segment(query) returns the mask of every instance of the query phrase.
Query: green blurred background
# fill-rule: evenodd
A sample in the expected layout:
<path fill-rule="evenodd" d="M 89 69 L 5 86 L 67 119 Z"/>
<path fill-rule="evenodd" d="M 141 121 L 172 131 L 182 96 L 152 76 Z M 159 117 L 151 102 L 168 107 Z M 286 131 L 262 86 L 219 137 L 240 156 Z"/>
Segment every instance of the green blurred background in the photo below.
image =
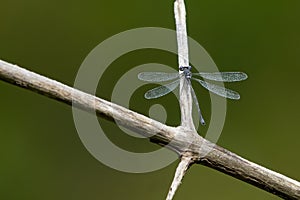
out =
<path fill-rule="evenodd" d="M 299 139 L 300 98 L 299 85 L 300 62 L 299 58 L 300 46 L 300 2 L 296 0 L 283 1 L 233 0 L 223 1 L 215 0 L 197 1 L 187 1 L 189 35 L 205 47 L 221 71 L 237 70 L 247 72 L 249 79 L 244 82 L 227 86 L 240 92 L 242 99 L 237 102 L 229 101 L 226 123 L 218 144 L 250 160 L 296 179 L 300 180 Z M 0 199 L 69 199 L 76 200 L 89 199 L 164 199 L 171 183 L 177 162 L 161 170 L 145 174 L 128 174 L 108 168 L 92 157 L 85 148 L 78 137 L 72 118 L 71 108 L 72 107 L 0 81 L 1 100 L 0 169 Z M 98 44 L 113 35 L 132 28 L 152 26 L 174 29 L 173 1 L 96 1 L 74 1 L 1 0 L 0 25 L 0 59 L 12 62 L 72 86 L 80 65 L 89 52 Z M 175 199 L 280 199 L 252 186 L 213 170 L 202 166 L 193 166 L 187 175 Z M 98 91 L 98 96 L 109 100 L 114 85 L 120 76 L 137 64 L 152 62 L 164 63 L 176 67 L 176 56 L 152 49 L 130 53 L 115 61 L 106 73 L 110 78 L 103 78 L 99 84 L 108 84 L 107 88 Z M 178 103 L 172 95 L 157 101 L 147 101 L 141 96 L 149 87 L 139 88 L 130 100 L 130 108 L 146 114 L 149 107 L 156 103 L 162 103 L 171 114 L 167 121 L 171 126 L 179 123 Z M 158 147 L 144 140 L 137 140 L 124 135 L 112 122 L 100 119 L 100 123 L 109 130 L 107 134 L 118 145 L 137 152 Z M 209 98 L 205 97 L 201 104 L 207 119 L 209 114 Z M 206 92 L 199 87 L 195 86 L 198 91 Z"/>

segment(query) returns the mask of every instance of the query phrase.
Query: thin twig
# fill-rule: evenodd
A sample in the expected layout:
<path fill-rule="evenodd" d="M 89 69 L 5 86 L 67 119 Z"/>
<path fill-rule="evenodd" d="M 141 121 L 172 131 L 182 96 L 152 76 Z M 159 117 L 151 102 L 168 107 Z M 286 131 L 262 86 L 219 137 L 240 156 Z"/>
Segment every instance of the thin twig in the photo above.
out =
<path fill-rule="evenodd" d="M 17 86 L 36 92 L 40 94 L 65 103 L 71 105 L 73 100 L 75 106 L 88 111 L 96 111 L 98 115 L 116 119 L 124 126 L 128 127 L 134 130 L 138 133 L 147 136 L 152 136 L 154 132 L 156 134 L 152 141 L 160 145 L 166 144 L 172 141 L 168 146 L 180 155 L 183 155 L 188 152 L 193 156 L 193 161 L 205 165 L 260 188 L 271 193 L 286 199 L 300 199 L 300 183 L 297 181 L 263 167 L 240 157 L 233 153 L 206 140 L 199 136 L 194 137 L 197 133 L 190 130 L 186 130 L 170 127 L 144 116 L 112 103 L 75 89 L 53 80 L 6 62 L 0 60 L 0 79 Z M 207 149 L 208 146 L 213 149 L 204 157 L 200 157 L 200 149 Z"/>
<path fill-rule="evenodd" d="M 176 191 L 175 189 L 179 188 L 179 184 L 180 185 L 183 178 L 186 172 L 192 161 L 192 157 L 188 156 L 188 157 L 183 156 L 185 157 L 182 157 L 180 162 L 176 170 L 175 176 L 171 186 L 167 197 L 166 200 L 172 200 L 174 197 Z"/>
<path fill-rule="evenodd" d="M 177 40 L 178 50 L 178 59 L 179 67 L 184 67 L 189 66 L 189 59 L 188 40 L 186 22 L 186 12 L 185 5 L 183 0 L 176 0 L 174 3 L 174 10 L 176 25 Z M 191 94 L 190 89 L 187 85 L 186 81 L 184 77 L 182 77 L 180 83 L 180 98 L 181 120 L 181 126 L 193 130 L 195 130 L 192 118 L 192 98 Z"/>
<path fill-rule="evenodd" d="M 188 41 L 186 21 L 186 10 L 184 0 L 176 0 L 174 3 L 174 13 L 175 17 L 177 38 L 178 52 L 178 59 L 179 67 L 185 67 L 189 66 L 189 54 Z M 193 134 L 196 132 L 192 117 L 192 109 L 193 101 L 191 91 L 189 84 L 183 75 L 180 81 L 180 98 L 181 120 L 181 128 L 190 130 L 194 130 L 189 134 Z M 188 168 L 188 166 L 192 164 L 192 154 L 187 156 L 182 156 L 179 165 L 176 170 L 175 175 L 167 196 L 167 200 L 172 200 L 181 183 L 184 176 Z M 194 137 L 198 137 L 198 133 L 197 135 L 193 135 Z"/>

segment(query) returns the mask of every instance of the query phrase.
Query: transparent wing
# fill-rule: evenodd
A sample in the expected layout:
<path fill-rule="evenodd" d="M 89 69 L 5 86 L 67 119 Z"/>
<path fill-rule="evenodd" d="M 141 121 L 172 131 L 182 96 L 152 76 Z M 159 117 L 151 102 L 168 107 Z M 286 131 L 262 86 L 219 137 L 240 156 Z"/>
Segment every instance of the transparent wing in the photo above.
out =
<path fill-rule="evenodd" d="M 138 74 L 138 79 L 143 80 L 141 81 L 154 82 L 161 82 L 173 80 L 179 77 L 179 73 L 172 73 L 156 72 L 142 72 Z"/>
<path fill-rule="evenodd" d="M 193 75 L 197 75 L 203 77 L 205 79 L 216 81 L 231 82 L 235 82 L 245 80 L 248 78 L 247 74 L 242 72 L 222 72 L 208 73 L 202 72 L 200 73 L 193 73 Z"/>
<path fill-rule="evenodd" d="M 158 98 L 167 94 L 174 90 L 179 84 L 179 80 L 177 80 L 175 81 L 165 85 L 160 86 L 150 90 L 145 93 L 145 98 L 147 99 L 151 99 Z"/>
<path fill-rule="evenodd" d="M 203 87 L 212 92 L 218 95 L 226 98 L 233 99 L 237 100 L 240 99 L 240 94 L 234 91 L 217 85 L 213 84 L 197 79 L 193 79 L 200 83 Z"/>

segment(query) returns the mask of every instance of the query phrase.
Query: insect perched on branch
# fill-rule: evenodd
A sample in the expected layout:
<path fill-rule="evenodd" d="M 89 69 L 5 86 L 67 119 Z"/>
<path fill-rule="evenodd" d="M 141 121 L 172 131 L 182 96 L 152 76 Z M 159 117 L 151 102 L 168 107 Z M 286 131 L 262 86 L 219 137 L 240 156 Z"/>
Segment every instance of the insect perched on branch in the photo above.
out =
<path fill-rule="evenodd" d="M 196 96 L 193 88 L 191 84 L 191 80 L 194 80 L 201 84 L 202 86 L 211 92 L 223 97 L 236 100 L 240 99 L 240 96 L 238 92 L 231 90 L 203 80 L 199 79 L 200 77 L 204 78 L 206 80 L 221 82 L 235 82 L 245 80 L 248 78 L 247 74 L 240 72 L 222 72 L 206 73 L 208 72 L 192 73 L 191 70 L 191 66 L 182 66 L 178 69 L 183 73 L 176 73 L 154 72 L 142 72 L 138 74 L 138 78 L 143 81 L 158 83 L 159 82 L 173 81 L 173 82 L 154 88 L 150 90 L 145 93 L 145 99 L 152 99 L 161 97 L 169 93 L 178 87 L 180 82 L 180 78 L 184 77 L 188 86 L 190 89 L 195 103 L 197 107 L 201 124 L 205 126 L 205 122 L 202 116 L 200 107 Z M 193 78 L 198 76 L 199 78 Z"/>

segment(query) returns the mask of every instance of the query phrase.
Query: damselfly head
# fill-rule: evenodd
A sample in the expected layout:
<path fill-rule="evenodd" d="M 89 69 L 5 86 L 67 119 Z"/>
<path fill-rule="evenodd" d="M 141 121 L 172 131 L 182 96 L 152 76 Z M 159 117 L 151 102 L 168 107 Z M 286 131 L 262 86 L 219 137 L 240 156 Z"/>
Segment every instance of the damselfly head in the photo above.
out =
<path fill-rule="evenodd" d="M 180 66 L 179 69 L 181 71 L 186 71 L 186 70 L 190 71 L 192 67 L 190 66 Z"/>
<path fill-rule="evenodd" d="M 178 68 L 180 69 L 178 70 L 183 71 L 184 76 L 188 79 L 191 79 L 192 75 L 191 71 L 189 70 L 191 70 L 191 66 L 182 66 Z"/>

